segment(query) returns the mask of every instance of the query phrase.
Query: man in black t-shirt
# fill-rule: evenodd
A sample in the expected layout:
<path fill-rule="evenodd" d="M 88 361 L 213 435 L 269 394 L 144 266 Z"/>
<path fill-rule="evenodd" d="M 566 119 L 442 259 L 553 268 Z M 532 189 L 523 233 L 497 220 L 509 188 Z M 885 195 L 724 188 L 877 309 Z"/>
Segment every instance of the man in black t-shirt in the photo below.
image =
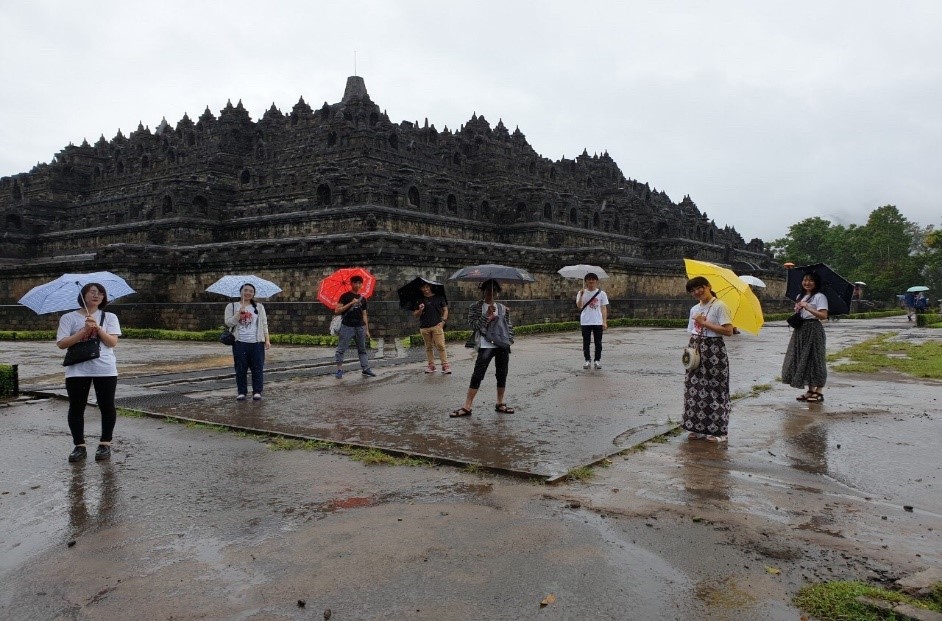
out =
<path fill-rule="evenodd" d="M 431 374 L 436 372 L 434 361 L 433 348 L 437 349 L 442 368 L 442 374 L 450 374 L 451 370 L 447 357 L 444 333 L 444 325 L 448 317 L 448 308 L 446 299 L 434 293 L 430 284 L 424 282 L 420 288 L 423 295 L 422 299 L 416 302 L 413 315 L 420 319 L 420 331 L 424 339 L 427 358 L 427 367 L 425 372 Z"/>
<path fill-rule="evenodd" d="M 355 339 L 362 373 L 364 376 L 375 377 L 375 373 L 369 366 L 367 346 L 370 338 L 366 297 L 360 294 L 363 283 L 362 277 L 355 276 L 351 278 L 351 291 L 342 294 L 335 309 L 335 314 L 342 315 L 338 346 L 335 353 L 337 368 L 335 375 L 337 379 L 342 379 L 344 373 L 343 368 L 343 361 L 345 353 L 350 343 L 351 338 Z"/>

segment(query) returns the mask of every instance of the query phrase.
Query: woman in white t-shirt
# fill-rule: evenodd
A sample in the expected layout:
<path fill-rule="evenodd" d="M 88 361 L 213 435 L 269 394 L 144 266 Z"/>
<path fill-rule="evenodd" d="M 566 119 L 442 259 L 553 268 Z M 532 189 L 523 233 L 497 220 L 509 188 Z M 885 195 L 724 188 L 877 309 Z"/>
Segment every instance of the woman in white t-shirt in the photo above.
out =
<path fill-rule="evenodd" d="M 100 357 L 66 367 L 65 378 L 69 401 L 68 422 L 74 445 L 68 460 L 73 463 L 87 458 L 87 452 L 84 434 L 84 415 L 91 386 L 94 385 L 96 398 L 102 421 L 102 430 L 98 447 L 95 454 L 96 461 L 110 459 L 112 437 L 117 415 L 115 404 L 117 377 L 116 359 L 114 353 L 121 331 L 117 316 L 103 310 L 108 304 L 106 289 L 99 283 L 90 283 L 83 286 L 77 299 L 82 308 L 63 315 L 60 319 L 57 335 L 57 346 L 61 349 L 66 349 L 84 340 L 95 339 L 100 340 Z"/>
<path fill-rule="evenodd" d="M 803 320 L 798 328 L 794 329 L 787 348 L 781 372 L 782 382 L 797 388 L 807 387 L 807 391 L 795 398 L 799 401 L 814 402 L 822 402 L 824 398 L 822 391 L 827 379 L 826 350 L 826 337 L 822 321 L 828 319 L 828 299 L 821 291 L 821 276 L 816 272 L 808 272 L 803 276 L 802 283 L 803 293 L 798 296 L 794 309 Z"/>
<path fill-rule="evenodd" d="M 711 442 L 720 443 L 727 441 L 729 416 L 731 409 L 729 383 L 729 362 L 723 336 L 732 336 L 734 330 L 729 309 L 713 292 L 709 281 L 700 275 L 687 281 L 686 290 L 697 299 L 699 303 L 691 307 L 687 331 L 691 334 L 688 347 L 696 347 L 700 357 L 699 367 L 686 371 L 685 380 L 684 406 L 682 426 L 689 432 L 688 439 L 704 439 Z"/>
<path fill-rule="evenodd" d="M 583 341 L 584 369 L 589 369 L 594 362 L 594 369 L 601 369 L 602 338 L 603 330 L 607 329 L 607 321 L 609 301 L 606 293 L 598 288 L 598 276 L 594 273 L 588 273 L 584 278 L 585 287 L 577 293 L 575 302 L 580 311 L 580 321 Z M 594 338 L 594 358 L 590 358 L 590 342 Z"/>
<path fill-rule="evenodd" d="M 255 301 L 255 287 L 247 282 L 240 289 L 240 301 L 227 304 L 224 316 L 224 323 L 232 331 L 236 339 L 233 348 L 234 365 L 237 387 L 237 401 L 245 401 L 247 394 L 247 375 L 250 368 L 252 377 L 253 400 L 257 401 L 262 398 L 264 380 L 263 376 L 266 350 L 270 349 L 271 345 L 266 312 L 264 306 Z"/>

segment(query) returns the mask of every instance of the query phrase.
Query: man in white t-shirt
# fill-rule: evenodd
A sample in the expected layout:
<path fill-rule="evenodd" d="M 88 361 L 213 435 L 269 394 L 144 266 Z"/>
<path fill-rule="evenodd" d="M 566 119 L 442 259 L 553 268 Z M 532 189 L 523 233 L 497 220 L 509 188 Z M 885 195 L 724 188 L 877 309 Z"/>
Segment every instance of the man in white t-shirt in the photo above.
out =
<path fill-rule="evenodd" d="M 601 369 L 602 335 L 603 330 L 607 329 L 607 320 L 609 300 L 606 293 L 598 288 L 598 275 L 590 272 L 584 278 L 585 287 L 577 293 L 575 303 L 581 310 L 580 320 L 583 340 L 584 363 L 583 368 L 588 370 L 592 365 L 594 359 L 594 369 Z M 594 358 L 590 358 L 590 339 L 594 339 Z"/>

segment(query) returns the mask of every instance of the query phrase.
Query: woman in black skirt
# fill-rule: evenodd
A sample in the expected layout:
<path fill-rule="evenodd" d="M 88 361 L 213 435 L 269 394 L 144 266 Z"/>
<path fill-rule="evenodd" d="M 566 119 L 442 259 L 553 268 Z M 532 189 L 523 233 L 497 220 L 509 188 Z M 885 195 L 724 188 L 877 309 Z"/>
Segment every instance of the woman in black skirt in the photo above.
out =
<path fill-rule="evenodd" d="M 713 292 L 709 281 L 700 275 L 687 281 L 686 290 L 699 301 L 691 308 L 688 329 L 691 335 L 689 346 L 696 348 L 700 355 L 700 365 L 696 368 L 686 372 L 683 420 L 683 428 L 689 432 L 688 440 L 704 439 L 710 442 L 721 443 L 727 440 L 729 415 L 731 409 L 729 385 L 729 362 L 723 336 L 731 336 L 734 330 L 729 309 Z"/>
<path fill-rule="evenodd" d="M 818 402 L 825 400 L 822 391 L 827 379 L 826 352 L 826 337 L 822 321 L 828 318 L 828 299 L 821 291 L 821 276 L 816 272 L 808 272 L 803 276 L 802 283 L 803 293 L 798 297 L 794 308 L 800 315 L 803 321 L 793 332 L 787 348 L 781 372 L 782 382 L 796 388 L 807 388 L 806 392 L 797 397 L 797 401 Z"/>

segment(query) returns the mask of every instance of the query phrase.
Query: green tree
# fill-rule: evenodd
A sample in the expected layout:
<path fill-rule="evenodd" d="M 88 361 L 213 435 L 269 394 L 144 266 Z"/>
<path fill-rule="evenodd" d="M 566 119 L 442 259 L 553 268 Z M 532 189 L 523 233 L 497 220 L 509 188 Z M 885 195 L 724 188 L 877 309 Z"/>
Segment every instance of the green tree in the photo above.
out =
<path fill-rule="evenodd" d="M 831 222 L 819 217 L 812 217 L 790 226 L 788 234 L 783 238 L 774 241 L 769 245 L 774 257 L 783 262 L 791 262 L 797 265 L 805 265 L 821 262 L 830 263 L 829 259 L 833 256 L 833 249 L 841 244 L 836 243 L 835 236 Z"/>
<path fill-rule="evenodd" d="M 867 282 L 867 296 L 873 299 L 892 299 L 893 295 L 904 291 L 919 279 L 920 263 L 913 251 L 915 243 L 913 225 L 892 205 L 886 205 L 872 211 L 865 226 L 860 227 L 853 237 L 854 251 L 856 267 L 851 279 Z"/>

